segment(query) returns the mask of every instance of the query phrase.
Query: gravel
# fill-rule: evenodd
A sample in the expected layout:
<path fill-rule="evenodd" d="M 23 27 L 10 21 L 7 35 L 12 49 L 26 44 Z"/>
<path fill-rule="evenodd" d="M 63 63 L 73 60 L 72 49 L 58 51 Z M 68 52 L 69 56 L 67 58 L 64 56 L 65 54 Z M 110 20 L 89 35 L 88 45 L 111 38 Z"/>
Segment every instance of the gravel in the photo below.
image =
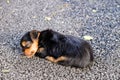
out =
<path fill-rule="evenodd" d="M 0 0 L 0 80 L 120 80 L 120 0 Z M 76 36 L 83 38 L 84 36 L 88 35 L 93 37 L 93 40 L 89 41 L 91 44 L 94 50 L 95 61 L 93 66 L 89 69 L 89 68 L 84 69 L 67 67 L 56 64 L 54 64 L 46 60 L 36 57 L 29 59 L 21 55 L 22 53 L 21 48 L 19 44 L 20 43 L 20 39 L 27 31 L 35 29 L 40 30 L 48 29 L 48 28 L 52 29 L 61 33 Z"/>

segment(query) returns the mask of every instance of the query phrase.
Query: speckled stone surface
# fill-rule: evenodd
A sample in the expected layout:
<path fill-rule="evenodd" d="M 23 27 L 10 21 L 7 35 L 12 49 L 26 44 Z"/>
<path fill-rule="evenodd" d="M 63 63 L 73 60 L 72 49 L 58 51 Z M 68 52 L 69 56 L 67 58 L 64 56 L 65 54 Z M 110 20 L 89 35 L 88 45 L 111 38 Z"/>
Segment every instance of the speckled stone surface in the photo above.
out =
<path fill-rule="evenodd" d="M 0 0 L 0 80 L 120 80 L 120 0 Z M 91 44 L 94 50 L 95 61 L 93 66 L 89 70 L 88 68 L 83 70 L 82 70 L 78 68 L 65 67 L 60 65 L 54 64 L 46 60 L 36 57 L 29 59 L 21 55 L 22 53 L 21 48 L 19 44 L 20 42 L 20 38 L 28 31 L 33 29 L 42 30 L 47 29 L 49 28 L 64 34 L 76 36 L 83 38 L 86 35 L 92 36 L 93 40 L 88 42 L 92 43 Z"/>

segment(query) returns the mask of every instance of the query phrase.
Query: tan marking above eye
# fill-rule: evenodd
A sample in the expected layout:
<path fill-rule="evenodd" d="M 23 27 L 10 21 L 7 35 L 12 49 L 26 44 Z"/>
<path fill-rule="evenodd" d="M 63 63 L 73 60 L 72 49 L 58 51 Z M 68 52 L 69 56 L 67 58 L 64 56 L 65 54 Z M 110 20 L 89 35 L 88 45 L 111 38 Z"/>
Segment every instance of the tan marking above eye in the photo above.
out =
<path fill-rule="evenodd" d="M 26 41 L 23 41 L 22 43 L 22 47 L 23 45 L 25 48 L 26 44 Z"/>

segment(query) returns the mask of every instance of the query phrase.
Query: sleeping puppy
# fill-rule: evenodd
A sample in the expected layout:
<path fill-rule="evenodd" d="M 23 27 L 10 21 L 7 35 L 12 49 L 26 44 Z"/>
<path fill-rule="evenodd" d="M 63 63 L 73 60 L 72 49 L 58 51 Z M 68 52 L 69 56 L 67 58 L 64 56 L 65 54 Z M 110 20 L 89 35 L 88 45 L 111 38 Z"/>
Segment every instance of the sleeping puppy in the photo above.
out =
<path fill-rule="evenodd" d="M 67 35 L 64 35 L 60 33 L 47 29 L 49 30 L 44 30 L 40 32 L 38 31 L 34 31 L 36 30 L 26 33 L 28 34 L 25 34 L 21 40 L 21 45 L 26 56 L 31 57 L 34 55 L 44 58 L 54 63 L 56 63 L 66 66 L 70 66 L 83 68 L 87 66 L 92 63 L 94 58 L 93 56 L 93 52 L 92 48 L 89 43 L 79 38 Z M 29 40 L 28 38 L 29 36 Z"/>

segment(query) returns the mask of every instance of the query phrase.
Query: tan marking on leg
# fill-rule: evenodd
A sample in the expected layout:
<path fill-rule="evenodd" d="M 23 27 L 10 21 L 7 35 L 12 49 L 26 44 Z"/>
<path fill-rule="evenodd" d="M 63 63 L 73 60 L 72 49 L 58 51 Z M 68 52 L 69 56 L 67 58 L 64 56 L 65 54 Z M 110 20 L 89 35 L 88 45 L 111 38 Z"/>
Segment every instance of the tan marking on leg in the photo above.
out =
<path fill-rule="evenodd" d="M 60 57 L 55 60 L 56 63 L 60 61 L 64 61 L 67 60 L 67 57 L 63 56 Z"/>
<path fill-rule="evenodd" d="M 54 57 L 48 56 L 47 55 L 46 59 L 54 63 L 56 63 L 60 61 L 64 61 L 67 60 L 67 57 L 62 56 L 57 58 L 56 60 Z"/>
<path fill-rule="evenodd" d="M 50 61 L 54 63 L 55 62 L 55 58 L 54 58 L 50 56 L 46 56 L 48 57 L 44 57 L 49 61 Z"/>

